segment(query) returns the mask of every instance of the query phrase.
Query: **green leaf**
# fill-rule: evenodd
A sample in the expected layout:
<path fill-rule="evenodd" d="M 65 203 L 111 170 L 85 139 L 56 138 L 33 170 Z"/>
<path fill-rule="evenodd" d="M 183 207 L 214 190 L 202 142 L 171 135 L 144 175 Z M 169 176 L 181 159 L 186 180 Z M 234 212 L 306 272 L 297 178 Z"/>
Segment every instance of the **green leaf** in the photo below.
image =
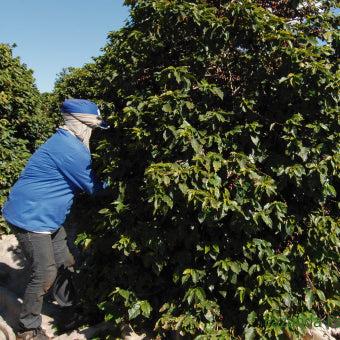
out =
<path fill-rule="evenodd" d="M 148 317 L 150 316 L 152 309 L 152 308 L 148 301 L 144 300 L 142 301 L 140 301 L 140 306 L 142 313 L 143 316 Z"/>
<path fill-rule="evenodd" d="M 191 102 L 187 101 L 185 103 L 188 109 L 190 110 L 194 109 L 195 105 Z"/>
<path fill-rule="evenodd" d="M 257 317 L 256 313 L 257 312 L 253 311 L 252 312 L 248 314 L 247 318 L 247 322 L 249 325 L 253 325 Z"/>
<path fill-rule="evenodd" d="M 126 290 L 118 288 L 116 291 L 118 292 L 120 296 L 121 296 L 126 300 L 128 300 L 130 295 L 130 292 Z"/>
<path fill-rule="evenodd" d="M 179 188 L 184 195 L 186 194 L 188 190 L 188 186 L 184 183 L 180 183 L 178 184 Z"/>
<path fill-rule="evenodd" d="M 323 192 L 325 196 L 329 196 L 336 197 L 337 193 L 335 189 L 331 184 L 327 183 L 325 183 L 323 187 Z"/>
<path fill-rule="evenodd" d="M 129 320 L 131 320 L 135 318 L 140 315 L 141 312 L 140 305 L 139 303 L 135 303 L 132 308 L 128 309 L 128 312 Z"/>
<path fill-rule="evenodd" d="M 254 145 L 257 146 L 259 142 L 259 137 L 256 136 L 252 136 L 250 137 Z"/>
<path fill-rule="evenodd" d="M 325 293 L 324 295 L 323 291 L 319 290 L 316 290 L 316 292 L 318 296 L 321 301 L 325 301 L 326 300 Z"/>
<path fill-rule="evenodd" d="M 237 292 L 239 296 L 240 302 L 243 303 L 245 295 L 245 291 L 246 291 L 245 287 L 238 287 L 237 290 Z"/>
<path fill-rule="evenodd" d="M 314 296 L 312 291 L 310 290 L 308 290 L 305 295 L 305 302 L 308 309 L 312 309 L 313 302 L 314 300 Z"/>
<path fill-rule="evenodd" d="M 163 105 L 162 110 L 167 113 L 168 113 L 172 112 L 172 108 L 170 104 L 168 103 L 167 103 Z"/>
<path fill-rule="evenodd" d="M 103 214 L 104 215 L 110 213 L 110 210 L 107 208 L 102 208 L 104 209 L 100 209 L 98 212 L 99 214 Z"/>
<path fill-rule="evenodd" d="M 200 288 L 196 288 L 195 290 L 195 294 L 198 301 L 202 301 L 205 300 L 206 296 L 204 291 L 203 289 L 199 287 Z"/>
<path fill-rule="evenodd" d="M 231 269 L 234 273 L 239 274 L 241 270 L 241 269 L 240 265 L 236 262 L 230 262 L 230 267 Z"/>
<path fill-rule="evenodd" d="M 216 95 L 222 100 L 223 100 L 224 96 L 224 94 L 223 92 L 220 88 L 215 86 L 214 88 L 213 86 L 211 91 Z"/>
<path fill-rule="evenodd" d="M 173 207 L 173 200 L 168 195 L 164 195 L 163 194 L 162 199 L 167 205 L 168 206 L 172 209 Z"/>
<path fill-rule="evenodd" d="M 213 167 L 215 172 L 218 172 L 220 169 L 222 164 L 221 161 L 213 161 Z"/>
<path fill-rule="evenodd" d="M 309 149 L 305 147 L 301 147 L 299 152 L 298 154 L 304 162 L 307 160 L 309 152 Z"/>
<path fill-rule="evenodd" d="M 202 152 L 202 147 L 199 143 L 195 138 L 192 138 L 191 141 L 191 145 L 195 152 L 199 154 L 200 153 Z"/>
<path fill-rule="evenodd" d="M 272 221 L 270 217 L 264 212 L 263 211 L 260 215 L 262 219 L 265 223 L 267 225 L 270 227 L 272 227 Z"/>
<path fill-rule="evenodd" d="M 245 340 L 254 340 L 256 335 L 256 332 L 254 327 L 247 327 L 245 330 L 244 334 Z"/>

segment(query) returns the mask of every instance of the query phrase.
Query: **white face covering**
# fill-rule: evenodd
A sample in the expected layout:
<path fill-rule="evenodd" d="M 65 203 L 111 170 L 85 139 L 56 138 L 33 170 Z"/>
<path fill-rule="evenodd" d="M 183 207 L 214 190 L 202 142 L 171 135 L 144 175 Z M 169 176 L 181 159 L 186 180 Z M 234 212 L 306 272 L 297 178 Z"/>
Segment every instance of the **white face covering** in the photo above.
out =
<path fill-rule="evenodd" d="M 83 142 L 89 150 L 89 143 L 92 132 L 92 130 L 100 125 L 101 121 L 101 117 L 96 115 L 90 114 L 71 114 L 63 113 L 64 123 L 65 124 L 59 127 L 70 132 Z"/>

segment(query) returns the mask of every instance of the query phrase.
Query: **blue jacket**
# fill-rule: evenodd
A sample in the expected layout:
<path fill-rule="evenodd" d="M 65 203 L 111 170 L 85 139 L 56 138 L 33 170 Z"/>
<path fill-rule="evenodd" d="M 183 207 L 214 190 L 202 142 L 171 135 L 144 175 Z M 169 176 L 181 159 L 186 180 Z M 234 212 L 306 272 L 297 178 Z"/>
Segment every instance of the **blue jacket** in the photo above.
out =
<path fill-rule="evenodd" d="M 32 155 L 18 180 L 12 188 L 9 197 L 2 210 L 3 215 L 6 220 L 12 224 L 23 229 L 34 232 L 54 232 L 62 225 L 72 205 L 75 192 L 81 190 L 92 194 L 102 189 L 104 184 L 95 181 L 91 166 L 91 156 L 89 151 L 83 143 L 76 137 L 69 132 L 63 129 L 58 129 L 56 133 L 50 138 Z"/>

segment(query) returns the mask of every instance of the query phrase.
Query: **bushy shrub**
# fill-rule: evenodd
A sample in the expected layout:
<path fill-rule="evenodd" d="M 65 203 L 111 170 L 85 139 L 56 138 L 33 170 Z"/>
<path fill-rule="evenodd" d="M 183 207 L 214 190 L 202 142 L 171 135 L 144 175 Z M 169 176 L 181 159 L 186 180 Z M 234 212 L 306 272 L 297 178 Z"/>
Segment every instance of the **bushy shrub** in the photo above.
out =
<path fill-rule="evenodd" d="M 21 63 L 19 58 L 12 55 L 12 47 L 5 44 L 0 44 L 0 138 L 1 142 L 0 149 L 0 207 L 2 207 L 11 186 L 18 177 L 29 156 L 40 144 L 44 142 L 53 131 L 55 123 L 48 115 L 48 110 L 43 110 L 42 106 L 43 102 L 40 94 L 35 85 L 32 71 L 27 68 L 26 65 Z M 5 230 L 5 224 L 0 216 L 0 233 Z"/>
<path fill-rule="evenodd" d="M 1 118 L 7 119 L 11 124 L 17 137 L 27 140 L 30 151 L 34 151 L 49 135 L 53 128 L 53 124 L 49 119 L 47 113 L 41 110 L 41 96 L 35 84 L 32 70 L 28 69 L 26 65 L 21 63 L 19 58 L 12 55 L 12 48 L 5 44 L 0 44 L 0 110 Z"/>
<path fill-rule="evenodd" d="M 131 7 L 131 20 L 124 29 L 109 34 L 109 41 L 100 57 L 84 71 L 71 71 L 67 76 L 67 84 L 75 84 L 72 89 L 59 85 L 59 96 L 78 95 L 100 100 L 104 113 L 110 117 L 113 130 L 96 138 L 95 166 L 98 172 L 112 179 L 113 198 L 84 202 L 76 212 L 77 222 L 83 221 L 83 233 L 77 238 L 89 255 L 83 267 L 85 302 L 97 304 L 107 319 L 117 323 L 129 318 L 137 326 L 150 328 L 166 339 L 171 329 L 201 339 L 238 337 L 274 339 L 286 332 L 297 334 L 317 320 L 332 316 L 339 305 L 339 168 L 339 131 L 338 100 L 339 72 L 336 60 L 336 20 L 330 9 L 331 1 L 308 2 L 294 1 L 288 2 L 199 0 L 195 1 L 137 0 L 128 2 Z"/>
<path fill-rule="evenodd" d="M 0 206 L 2 206 L 8 194 L 10 188 L 14 181 L 19 175 L 30 155 L 30 154 L 27 148 L 28 141 L 14 137 L 15 132 L 8 121 L 4 119 L 0 119 Z M 7 230 L 4 220 L 0 219 L 0 233 Z"/>

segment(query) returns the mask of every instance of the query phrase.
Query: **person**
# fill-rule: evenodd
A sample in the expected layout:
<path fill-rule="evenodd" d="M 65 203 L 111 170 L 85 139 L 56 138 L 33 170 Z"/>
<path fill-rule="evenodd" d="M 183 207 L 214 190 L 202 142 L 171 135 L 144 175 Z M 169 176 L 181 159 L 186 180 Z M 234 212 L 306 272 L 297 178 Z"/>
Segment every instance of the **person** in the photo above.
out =
<path fill-rule="evenodd" d="M 48 292 L 56 279 L 57 273 L 74 265 L 74 260 L 67 244 L 67 237 L 63 224 L 70 210 L 76 192 L 83 191 L 93 194 L 105 189 L 105 183 L 96 180 L 91 166 L 91 156 L 89 148 L 90 137 L 94 128 L 108 128 L 107 124 L 101 119 L 98 107 L 95 103 L 84 99 L 67 99 L 62 104 L 61 111 L 65 122 L 31 157 L 11 190 L 8 198 L 2 209 L 2 214 L 16 237 L 29 265 L 30 278 L 25 290 L 19 320 L 19 328 L 17 332 L 17 339 L 24 340 L 44 340 L 49 338 L 41 327 L 42 318 L 41 313 L 44 295 Z"/>

